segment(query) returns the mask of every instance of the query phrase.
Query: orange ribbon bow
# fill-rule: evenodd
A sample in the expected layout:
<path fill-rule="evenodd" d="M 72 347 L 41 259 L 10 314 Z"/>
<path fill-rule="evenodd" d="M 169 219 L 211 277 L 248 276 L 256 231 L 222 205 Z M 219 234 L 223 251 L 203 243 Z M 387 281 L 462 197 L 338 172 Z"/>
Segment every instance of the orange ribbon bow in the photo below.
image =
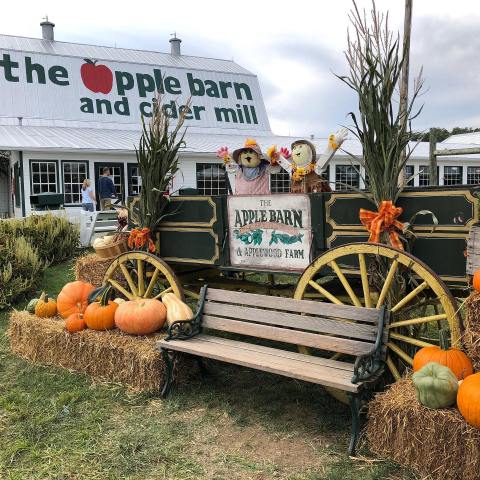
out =
<path fill-rule="evenodd" d="M 150 229 L 146 227 L 141 229 L 134 229 L 132 230 L 128 239 L 128 247 L 131 249 L 135 248 L 136 249 L 140 249 L 146 245 L 147 243 L 149 252 L 154 253 L 155 251 L 155 246 L 153 241 L 150 237 Z"/>
<path fill-rule="evenodd" d="M 403 208 L 394 206 L 392 201 L 382 201 L 378 213 L 361 208 L 359 214 L 361 223 L 363 224 L 370 233 L 369 242 L 379 242 L 381 233 L 385 231 L 389 234 L 391 244 L 395 248 L 403 250 L 403 246 L 400 240 L 398 233 L 395 229 L 403 230 L 403 224 L 395 219 L 402 214 Z"/>

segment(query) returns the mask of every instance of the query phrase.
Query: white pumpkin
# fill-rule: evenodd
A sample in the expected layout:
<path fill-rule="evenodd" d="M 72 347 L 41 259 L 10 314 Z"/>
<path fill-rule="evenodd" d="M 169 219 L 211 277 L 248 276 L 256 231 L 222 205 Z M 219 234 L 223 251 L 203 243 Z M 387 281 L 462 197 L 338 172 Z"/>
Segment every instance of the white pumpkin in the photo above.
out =
<path fill-rule="evenodd" d="M 100 248 L 105 247 L 105 243 L 103 238 L 101 237 L 94 239 L 93 246 L 95 248 Z"/>

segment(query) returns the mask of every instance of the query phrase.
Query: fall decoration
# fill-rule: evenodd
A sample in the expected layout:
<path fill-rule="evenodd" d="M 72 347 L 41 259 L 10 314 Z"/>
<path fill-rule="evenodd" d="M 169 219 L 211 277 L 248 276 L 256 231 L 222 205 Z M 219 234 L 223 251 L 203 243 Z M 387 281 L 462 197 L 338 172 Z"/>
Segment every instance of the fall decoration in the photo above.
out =
<path fill-rule="evenodd" d="M 148 335 L 158 330 L 164 325 L 167 313 L 166 308 L 161 301 L 154 299 L 138 299 L 136 300 L 128 301 L 118 306 L 115 315 L 115 323 L 118 328 L 124 332 L 135 335 Z"/>
<path fill-rule="evenodd" d="M 458 387 L 458 381 L 454 373 L 447 367 L 435 362 L 430 362 L 412 375 L 412 380 L 415 387 L 418 401 L 423 405 L 431 409 L 446 408 L 455 404 Z"/>
<path fill-rule="evenodd" d="M 29 313 L 34 314 L 36 305 L 37 304 L 39 299 L 37 298 L 33 298 L 35 299 L 31 299 L 27 305 L 26 309 Z"/>
<path fill-rule="evenodd" d="M 479 269 L 474 272 L 473 281 L 473 288 L 478 292 L 480 292 L 480 269 Z"/>
<path fill-rule="evenodd" d="M 93 285 L 80 281 L 75 281 L 66 284 L 62 289 L 57 297 L 57 309 L 59 314 L 64 318 L 66 318 L 75 313 L 83 313 L 88 305 L 88 296 L 94 289 Z"/>
<path fill-rule="evenodd" d="M 370 452 L 378 458 L 392 460 L 404 466 L 414 469 L 417 474 L 414 478 L 423 478 L 431 480 L 477 480 L 480 469 L 480 431 L 468 424 L 456 408 L 440 409 L 430 409 L 423 406 L 416 400 L 416 393 L 410 376 L 399 380 L 390 386 L 385 392 L 377 394 L 368 404 L 368 418 L 363 437 L 367 444 Z"/>
<path fill-rule="evenodd" d="M 67 317 L 65 321 L 65 326 L 67 330 L 69 333 L 73 333 L 81 331 L 85 329 L 86 325 L 82 313 L 73 313 Z"/>
<path fill-rule="evenodd" d="M 462 348 L 471 360 L 475 371 L 480 371 L 480 292 L 472 292 L 466 301 L 466 315 L 464 321 L 464 332 L 462 338 Z"/>
<path fill-rule="evenodd" d="M 480 430 L 480 373 L 472 374 L 462 382 L 458 390 L 457 403 L 459 411 L 468 423 Z"/>
<path fill-rule="evenodd" d="M 169 292 L 162 296 L 162 301 L 166 308 L 166 320 L 169 327 L 174 321 L 190 320 L 195 316 L 189 306 L 181 300 L 173 293 Z"/>
<path fill-rule="evenodd" d="M 45 318 L 48 317 L 54 317 L 57 313 L 57 306 L 55 300 L 49 298 L 47 294 L 43 292 L 37 303 L 35 307 L 35 314 L 39 317 Z"/>
<path fill-rule="evenodd" d="M 454 348 L 448 348 L 448 344 L 445 331 L 442 328 L 439 332 L 440 342 L 440 347 L 436 346 L 426 347 L 421 348 L 414 356 L 413 367 L 414 372 L 416 372 L 430 362 L 436 362 L 451 369 L 456 376 L 458 380 L 465 378 L 473 373 L 473 367 L 472 363 L 465 353 L 458 349 Z"/>
<path fill-rule="evenodd" d="M 130 234 L 128 238 L 128 247 L 131 249 L 135 249 L 139 250 L 145 247 L 151 253 L 155 253 L 155 245 L 153 241 L 150 236 L 150 229 L 145 227 L 141 229 L 133 229 Z"/>
<path fill-rule="evenodd" d="M 95 330 L 106 330 L 114 328 L 115 324 L 114 320 L 115 312 L 118 308 L 118 304 L 109 299 L 111 291 L 110 286 L 103 291 L 100 300 L 89 304 L 84 313 L 84 319 L 88 328 Z"/>
<path fill-rule="evenodd" d="M 25 311 L 14 310 L 10 313 L 7 333 L 13 353 L 35 364 L 61 367 L 88 375 L 96 381 L 104 381 L 122 384 L 133 390 L 158 392 L 159 386 L 159 379 L 163 378 L 164 362 L 160 353 L 155 347 L 156 343 L 165 336 L 164 332 L 153 334 L 149 336 L 136 336 L 126 335 L 118 329 L 99 331 L 87 329 L 74 334 L 68 334 L 65 329 L 65 321 L 58 317 L 41 320 Z M 175 362 L 176 380 L 180 383 L 198 376 L 197 365 L 193 357 L 185 356 Z"/>

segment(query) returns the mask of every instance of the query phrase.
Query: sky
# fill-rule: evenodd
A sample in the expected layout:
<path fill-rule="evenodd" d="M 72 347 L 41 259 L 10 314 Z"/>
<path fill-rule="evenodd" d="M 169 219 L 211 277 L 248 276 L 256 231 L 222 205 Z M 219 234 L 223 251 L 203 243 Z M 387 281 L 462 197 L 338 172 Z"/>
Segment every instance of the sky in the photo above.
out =
<path fill-rule="evenodd" d="M 344 54 L 349 23 L 348 14 L 352 6 L 351 0 L 322 1 L 246 0 L 239 2 L 211 0 L 179 0 L 172 2 L 157 0 L 144 0 L 140 2 L 84 0 L 80 2 L 67 2 L 63 0 L 24 0 L 20 2 L 2 2 L 0 33 L 32 37 L 41 37 L 40 21 L 47 15 L 55 24 L 55 40 L 169 52 L 170 34 L 175 31 L 182 40 L 182 54 L 231 59 L 258 76 L 272 129 L 276 134 L 298 136 L 326 136 L 340 125 L 349 125 L 348 112 L 356 109 L 356 97 L 334 74 L 347 74 L 347 65 Z M 417 131 L 435 127 L 480 127 L 480 10 L 477 0 L 414 0 L 412 28 L 410 82 L 422 66 L 425 89 L 418 102 L 425 107 L 413 126 Z M 404 0 L 377 0 L 377 10 L 388 12 L 392 30 L 403 30 Z M 371 0 L 357 0 L 360 8 L 371 9 Z"/>

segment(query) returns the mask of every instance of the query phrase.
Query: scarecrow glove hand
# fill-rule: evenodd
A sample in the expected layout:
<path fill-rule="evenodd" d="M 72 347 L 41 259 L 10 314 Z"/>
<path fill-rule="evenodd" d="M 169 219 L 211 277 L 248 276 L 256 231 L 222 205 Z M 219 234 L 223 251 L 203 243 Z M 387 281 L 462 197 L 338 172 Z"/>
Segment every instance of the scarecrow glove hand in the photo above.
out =
<path fill-rule="evenodd" d="M 291 158 L 291 153 L 286 147 L 282 147 L 280 150 L 280 155 L 287 159 L 287 160 Z"/>

